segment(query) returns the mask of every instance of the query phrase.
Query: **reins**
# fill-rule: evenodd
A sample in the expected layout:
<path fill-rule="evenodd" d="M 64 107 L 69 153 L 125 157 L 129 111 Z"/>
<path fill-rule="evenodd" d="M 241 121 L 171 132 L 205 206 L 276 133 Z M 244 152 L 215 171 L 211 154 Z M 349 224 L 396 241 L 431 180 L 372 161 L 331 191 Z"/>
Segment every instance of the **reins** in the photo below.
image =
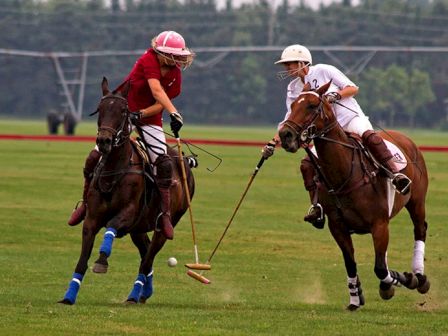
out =
<path fill-rule="evenodd" d="M 302 145 L 309 157 L 320 179 L 327 190 L 327 192 L 335 198 L 336 206 L 341 209 L 342 205 L 338 197 L 339 195 L 343 195 L 348 193 L 364 184 L 370 182 L 364 176 L 352 186 L 349 186 L 349 183 L 352 179 L 354 170 L 357 150 L 359 153 L 359 158 L 363 171 L 366 171 L 365 164 L 362 159 L 361 148 L 355 144 L 345 142 L 325 136 L 338 125 L 337 119 L 318 131 L 316 129 L 315 122 L 319 117 L 324 118 L 325 114 L 322 97 L 319 96 L 320 103 L 316 108 L 313 116 L 310 121 L 303 125 L 301 125 L 289 119 L 284 122 L 285 125 L 294 131 L 296 135 L 304 145 Z M 324 173 L 319 163 L 317 158 L 311 151 L 309 147 L 310 142 L 317 139 L 318 139 L 340 145 L 344 147 L 352 149 L 352 155 L 349 173 L 347 178 L 336 188 L 333 187 Z M 311 91 L 307 93 L 316 94 Z"/>
<path fill-rule="evenodd" d="M 128 126 L 130 124 L 129 117 L 129 111 L 127 103 L 127 99 L 118 95 L 107 95 L 103 97 L 102 96 L 101 101 L 112 99 L 120 99 L 125 101 L 126 105 L 126 109 L 122 113 L 122 120 L 120 125 L 117 129 L 107 126 L 102 126 L 98 127 L 97 134 L 103 131 L 109 132 L 112 136 L 112 146 L 115 147 L 121 146 L 127 140 L 130 138 L 131 130 L 129 126 L 126 133 L 125 128 L 126 122 L 128 122 Z M 97 109 L 98 110 L 90 115 L 92 115 L 100 111 Z"/>
<path fill-rule="evenodd" d="M 106 131 L 112 135 L 112 147 L 116 148 L 128 143 L 131 145 L 131 151 L 130 156 L 127 161 L 127 167 L 125 168 L 103 171 L 104 167 L 108 158 L 109 154 L 104 154 L 101 159 L 95 170 L 94 182 L 98 189 L 102 193 L 111 193 L 118 182 L 127 174 L 135 174 L 144 175 L 145 173 L 144 169 L 134 169 L 133 166 L 139 165 L 143 165 L 143 162 L 139 164 L 133 163 L 132 158 L 135 151 L 133 147 L 130 143 L 130 139 L 131 129 L 125 130 L 126 122 L 130 125 L 129 115 L 129 111 L 126 98 L 118 95 L 107 95 L 101 98 L 101 102 L 108 99 L 117 99 L 124 100 L 126 104 L 125 110 L 121 113 L 122 117 L 121 123 L 117 129 L 107 126 L 98 126 L 98 134 L 102 131 Z M 107 177 L 116 177 L 110 182 L 106 183 L 107 188 L 101 187 L 100 179 Z M 99 112 L 99 107 L 95 112 L 90 115 L 92 115 Z"/>

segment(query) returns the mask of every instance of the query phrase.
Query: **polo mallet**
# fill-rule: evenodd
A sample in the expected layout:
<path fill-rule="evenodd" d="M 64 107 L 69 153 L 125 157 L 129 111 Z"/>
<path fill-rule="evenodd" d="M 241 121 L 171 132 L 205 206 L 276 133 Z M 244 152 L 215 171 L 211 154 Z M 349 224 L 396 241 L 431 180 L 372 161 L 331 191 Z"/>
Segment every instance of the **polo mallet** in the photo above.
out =
<path fill-rule="evenodd" d="M 180 137 L 178 132 L 174 133 L 176 139 L 177 145 L 182 174 L 182 179 L 186 195 L 187 203 L 189 212 L 189 216 L 192 230 L 192 235 L 194 247 L 194 251 L 195 263 L 185 265 L 189 268 L 200 270 L 207 270 L 211 269 L 211 266 L 206 264 L 200 264 L 199 262 L 198 249 L 196 239 L 196 232 L 193 217 L 191 205 L 190 193 L 186 174 L 186 170 L 182 152 Z"/>
<path fill-rule="evenodd" d="M 234 211 L 217 244 L 210 255 L 205 264 L 211 267 L 210 263 L 217 250 L 221 243 L 231 224 L 245 197 L 257 174 L 266 159 L 263 156 L 258 163 L 254 171 L 251 176 L 247 185 Z M 196 273 L 190 269 L 187 273 L 189 276 L 205 284 L 209 284 L 211 280 L 209 280 L 202 275 L 202 273 Z"/>

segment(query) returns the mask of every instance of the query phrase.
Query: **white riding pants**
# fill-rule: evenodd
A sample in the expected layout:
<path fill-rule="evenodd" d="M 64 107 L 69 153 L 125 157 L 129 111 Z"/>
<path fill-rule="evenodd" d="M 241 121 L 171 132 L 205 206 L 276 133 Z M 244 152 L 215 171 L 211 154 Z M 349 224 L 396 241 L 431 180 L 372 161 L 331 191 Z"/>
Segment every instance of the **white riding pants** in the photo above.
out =
<path fill-rule="evenodd" d="M 353 133 L 358 134 L 361 138 L 363 134 L 363 133 L 368 130 L 373 130 L 373 127 L 368 118 L 369 117 L 363 116 L 356 116 L 345 126 L 343 127 L 344 131 Z"/>

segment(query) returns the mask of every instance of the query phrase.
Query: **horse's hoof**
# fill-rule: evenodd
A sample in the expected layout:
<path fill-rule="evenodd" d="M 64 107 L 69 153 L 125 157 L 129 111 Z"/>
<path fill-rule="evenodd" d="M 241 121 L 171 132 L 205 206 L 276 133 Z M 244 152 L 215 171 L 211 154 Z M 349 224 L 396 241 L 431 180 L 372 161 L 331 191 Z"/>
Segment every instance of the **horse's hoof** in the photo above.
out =
<path fill-rule="evenodd" d="M 124 304 L 127 305 L 134 305 L 138 303 L 133 299 L 129 299 L 125 301 Z"/>
<path fill-rule="evenodd" d="M 391 299 L 394 295 L 395 290 L 393 286 L 390 284 L 385 284 L 382 282 L 381 281 L 379 288 L 379 292 L 380 296 L 383 300 L 387 300 Z"/>
<path fill-rule="evenodd" d="M 419 281 L 416 275 L 413 273 L 404 272 L 404 275 L 406 279 L 405 283 L 403 283 L 404 286 L 412 290 L 418 287 Z"/>
<path fill-rule="evenodd" d="M 93 272 L 96 273 L 107 273 L 108 267 L 108 265 L 101 264 L 99 263 L 95 263 L 92 269 Z"/>
<path fill-rule="evenodd" d="M 428 292 L 430 288 L 430 283 L 426 276 L 418 273 L 416 276 L 418 280 L 418 284 L 417 289 L 419 293 L 424 294 Z"/>
<path fill-rule="evenodd" d="M 74 303 L 69 300 L 64 298 L 64 299 L 61 300 L 56 303 L 58 303 L 68 305 L 73 305 Z"/>
<path fill-rule="evenodd" d="M 360 306 L 366 305 L 365 304 L 365 299 L 363 294 L 361 293 L 359 296 L 360 302 Z"/>
<path fill-rule="evenodd" d="M 355 311 L 361 307 L 353 304 L 351 304 L 346 307 L 346 309 L 350 311 Z"/>

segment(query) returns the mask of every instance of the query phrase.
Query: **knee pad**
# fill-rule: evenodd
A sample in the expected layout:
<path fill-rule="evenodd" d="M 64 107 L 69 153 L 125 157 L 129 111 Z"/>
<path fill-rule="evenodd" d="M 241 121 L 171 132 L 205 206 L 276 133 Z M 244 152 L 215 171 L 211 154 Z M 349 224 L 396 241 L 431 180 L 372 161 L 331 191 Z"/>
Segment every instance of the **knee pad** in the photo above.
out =
<path fill-rule="evenodd" d="M 314 190 L 317 188 L 314 178 L 316 174 L 315 169 L 309 157 L 307 155 L 301 162 L 300 168 L 304 182 L 305 189 L 309 191 Z"/>
<path fill-rule="evenodd" d="M 83 173 L 85 178 L 91 178 L 94 172 L 95 168 L 99 161 L 101 157 L 102 156 L 100 152 L 95 149 L 91 151 L 86 159 L 85 164 L 85 168 L 84 166 Z"/>
<path fill-rule="evenodd" d="M 171 181 L 173 172 L 173 166 L 171 157 L 165 154 L 166 155 L 162 155 L 157 158 L 154 164 L 156 168 L 156 172 L 155 176 L 157 185 L 162 186 L 168 187 L 171 185 Z"/>
<path fill-rule="evenodd" d="M 377 145 L 382 143 L 383 140 L 382 139 L 374 130 L 367 130 L 369 131 L 365 131 L 362 135 L 362 139 L 365 145 L 368 147 L 369 144 Z"/>

